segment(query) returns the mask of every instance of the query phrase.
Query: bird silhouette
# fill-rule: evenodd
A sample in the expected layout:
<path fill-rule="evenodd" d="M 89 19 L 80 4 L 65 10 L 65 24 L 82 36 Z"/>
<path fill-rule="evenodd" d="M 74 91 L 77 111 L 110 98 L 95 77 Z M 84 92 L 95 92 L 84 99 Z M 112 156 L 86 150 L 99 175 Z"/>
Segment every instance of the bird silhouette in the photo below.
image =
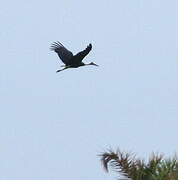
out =
<path fill-rule="evenodd" d="M 83 60 L 85 56 L 87 56 L 89 52 L 90 52 L 92 48 L 92 44 L 89 44 L 86 49 L 80 52 L 75 55 L 65 47 L 59 42 L 57 41 L 58 42 L 53 42 L 50 48 L 52 51 L 56 52 L 61 60 L 65 65 L 60 66 L 65 68 L 55 71 L 58 72 L 59 72 L 69 68 L 77 68 L 81 66 L 91 65 L 98 66 L 98 65 L 92 62 L 91 62 L 88 64 L 83 63 L 82 60 Z"/>

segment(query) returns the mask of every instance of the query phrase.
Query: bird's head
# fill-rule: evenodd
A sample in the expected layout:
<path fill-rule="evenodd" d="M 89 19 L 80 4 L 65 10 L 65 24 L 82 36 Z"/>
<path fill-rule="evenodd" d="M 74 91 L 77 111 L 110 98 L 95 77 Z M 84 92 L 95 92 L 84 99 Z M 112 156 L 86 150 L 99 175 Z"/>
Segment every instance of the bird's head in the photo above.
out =
<path fill-rule="evenodd" d="M 87 65 L 89 65 L 100 66 L 96 64 L 94 64 L 96 63 L 92 62 Z"/>

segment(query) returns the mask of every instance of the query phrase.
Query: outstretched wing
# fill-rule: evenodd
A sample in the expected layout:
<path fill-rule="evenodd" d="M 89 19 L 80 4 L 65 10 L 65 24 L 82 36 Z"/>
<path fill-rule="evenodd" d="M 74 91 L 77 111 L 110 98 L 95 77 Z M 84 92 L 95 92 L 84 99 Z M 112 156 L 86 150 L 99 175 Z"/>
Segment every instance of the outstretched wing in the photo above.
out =
<path fill-rule="evenodd" d="M 70 61 L 73 56 L 73 53 L 66 48 L 59 42 L 58 41 L 53 43 L 52 44 L 50 50 L 51 48 L 51 50 L 56 52 L 57 53 L 59 57 L 62 61 L 64 64 L 69 64 Z"/>
<path fill-rule="evenodd" d="M 92 48 L 92 44 L 89 44 L 86 49 L 80 52 L 75 55 L 75 61 L 77 58 L 78 62 L 81 62 L 84 58 L 87 54 L 88 56 L 88 54 L 91 50 Z"/>

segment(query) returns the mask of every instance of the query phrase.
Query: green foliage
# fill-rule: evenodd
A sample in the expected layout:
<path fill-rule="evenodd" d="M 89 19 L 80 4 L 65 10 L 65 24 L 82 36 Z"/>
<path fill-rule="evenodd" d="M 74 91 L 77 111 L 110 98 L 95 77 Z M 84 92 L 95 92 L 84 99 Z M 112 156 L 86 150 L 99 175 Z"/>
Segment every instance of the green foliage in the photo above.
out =
<path fill-rule="evenodd" d="M 178 161 L 177 156 L 172 157 L 174 158 L 167 159 L 163 158 L 163 155 L 157 155 L 153 153 L 150 157 L 147 163 L 144 160 L 136 158 L 134 154 L 122 152 L 119 149 L 115 152 L 111 150 L 107 152 L 103 153 L 100 155 L 102 164 L 105 170 L 108 172 L 108 167 L 110 167 L 117 172 L 122 175 L 129 179 L 134 180 L 178 180 Z"/>

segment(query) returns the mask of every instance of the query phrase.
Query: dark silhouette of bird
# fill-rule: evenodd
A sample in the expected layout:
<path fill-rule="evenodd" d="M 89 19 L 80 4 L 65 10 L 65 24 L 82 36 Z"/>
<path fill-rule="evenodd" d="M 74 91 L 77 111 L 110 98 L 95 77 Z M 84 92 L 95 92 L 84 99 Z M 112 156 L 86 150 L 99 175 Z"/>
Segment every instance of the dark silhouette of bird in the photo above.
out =
<path fill-rule="evenodd" d="M 61 60 L 65 65 L 60 66 L 65 68 L 55 71 L 58 72 L 59 72 L 69 68 L 77 68 L 81 66 L 91 65 L 98 66 L 98 65 L 92 62 L 88 64 L 83 63 L 82 61 L 85 57 L 86 56 L 88 55 L 92 48 L 92 44 L 89 44 L 86 49 L 80 52 L 75 55 L 65 47 L 59 42 L 58 41 L 53 43 L 52 44 L 50 50 L 51 48 L 51 50 L 56 52 Z"/>

